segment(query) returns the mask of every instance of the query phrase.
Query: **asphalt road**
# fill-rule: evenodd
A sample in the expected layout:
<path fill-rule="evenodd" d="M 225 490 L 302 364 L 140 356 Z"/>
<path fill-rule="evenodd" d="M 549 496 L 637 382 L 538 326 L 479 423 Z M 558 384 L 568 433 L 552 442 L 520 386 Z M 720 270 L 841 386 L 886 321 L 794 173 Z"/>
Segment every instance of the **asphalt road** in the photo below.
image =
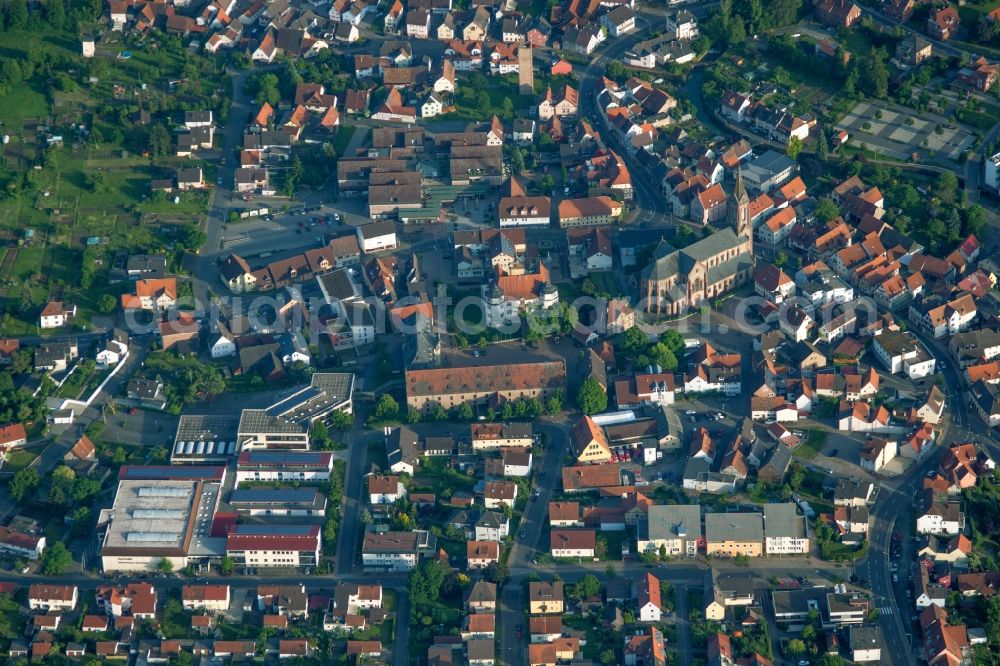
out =
<path fill-rule="evenodd" d="M 969 441 L 974 438 L 996 458 L 1000 449 L 988 434 L 990 430 L 975 413 L 970 413 L 965 402 L 960 375 L 954 363 L 947 363 L 946 369 L 941 370 L 939 361 L 939 369 L 943 377 L 948 402 L 936 445 L 923 460 L 911 466 L 906 475 L 880 485 L 880 494 L 873 508 L 869 539 L 869 553 L 866 560 L 855 567 L 856 574 L 867 579 L 877 606 L 883 609 L 878 620 L 884 643 L 890 647 L 882 652 L 882 660 L 888 664 L 908 665 L 916 662 L 916 648 L 910 616 L 916 611 L 912 599 L 908 594 L 910 587 L 911 564 L 915 561 L 911 537 L 915 534 L 911 511 L 922 484 L 922 480 L 929 471 L 937 468 L 940 451 L 954 442 Z M 949 359 L 950 355 L 945 347 L 914 325 L 910 330 L 926 345 L 936 359 Z M 890 543 L 893 532 L 900 533 L 901 552 L 896 561 L 898 582 L 892 583 Z"/>
<path fill-rule="evenodd" d="M 216 259 L 220 252 L 230 193 L 234 190 L 235 169 L 240 165 L 236 153 L 242 144 L 243 133 L 253 112 L 252 102 L 244 92 L 245 84 L 251 73 L 270 69 L 263 67 L 252 70 L 229 70 L 233 88 L 232 104 L 223 133 L 222 147 L 223 163 L 217 171 L 223 182 L 212 192 L 205 228 L 206 239 L 198 256 L 193 257 L 194 293 L 197 300 L 205 305 L 210 301 L 208 297 L 210 288 L 219 283 Z"/>
<path fill-rule="evenodd" d="M 366 504 L 363 476 L 367 457 L 367 442 L 375 437 L 381 437 L 381 433 L 366 432 L 365 423 L 368 412 L 369 403 L 355 400 L 353 408 L 354 420 L 351 430 L 344 435 L 346 468 L 345 476 L 344 495 L 342 502 L 342 520 L 337 540 L 335 570 L 338 575 L 347 575 L 361 572 L 355 565 L 355 556 L 358 551 L 358 538 L 361 527 L 360 515 Z M 375 366 L 371 362 L 357 369 L 358 375 L 358 386 L 362 389 L 368 388 L 373 380 Z"/>

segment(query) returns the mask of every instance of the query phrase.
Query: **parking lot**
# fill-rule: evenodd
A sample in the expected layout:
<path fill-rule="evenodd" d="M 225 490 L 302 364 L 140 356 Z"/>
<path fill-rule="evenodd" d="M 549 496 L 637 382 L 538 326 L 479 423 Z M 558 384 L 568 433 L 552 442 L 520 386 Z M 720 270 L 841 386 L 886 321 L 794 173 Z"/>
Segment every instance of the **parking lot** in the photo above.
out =
<path fill-rule="evenodd" d="M 342 213 L 328 206 L 312 206 L 307 209 L 303 208 L 294 209 L 286 213 L 274 212 L 264 216 L 253 217 L 226 224 L 223 237 L 223 250 L 247 257 L 260 256 L 268 253 L 299 250 L 318 246 L 324 242 L 327 236 L 342 235 L 353 231 L 353 225 L 347 221 L 348 214 Z M 360 225 L 367 218 L 355 222 Z"/>

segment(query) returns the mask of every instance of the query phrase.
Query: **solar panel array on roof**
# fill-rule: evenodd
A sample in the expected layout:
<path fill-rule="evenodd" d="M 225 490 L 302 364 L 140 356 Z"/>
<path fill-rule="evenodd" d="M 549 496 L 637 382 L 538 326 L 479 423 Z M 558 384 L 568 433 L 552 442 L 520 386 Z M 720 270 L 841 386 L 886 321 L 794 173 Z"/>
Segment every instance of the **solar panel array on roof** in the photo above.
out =
<path fill-rule="evenodd" d="M 258 464 L 262 463 L 275 464 L 322 464 L 327 455 L 320 452 L 310 452 L 255 450 L 244 452 L 245 460 L 246 464 Z"/>
<path fill-rule="evenodd" d="M 231 534 L 244 535 L 284 535 L 288 536 L 303 535 L 311 535 L 317 528 L 316 526 L 304 525 L 260 525 L 242 524 L 236 526 Z"/>
<path fill-rule="evenodd" d="M 278 417 L 296 409 L 303 404 L 323 395 L 324 391 L 318 388 L 312 387 L 308 387 L 269 407 L 265 411 L 269 416 Z"/>
<path fill-rule="evenodd" d="M 225 468 L 216 466 L 122 466 L 119 472 L 119 478 L 125 480 L 222 480 Z"/>
<path fill-rule="evenodd" d="M 282 488 L 278 489 L 268 488 L 250 488 L 233 490 L 230 496 L 230 503 L 243 503 L 312 502 L 317 492 L 315 488 Z"/>

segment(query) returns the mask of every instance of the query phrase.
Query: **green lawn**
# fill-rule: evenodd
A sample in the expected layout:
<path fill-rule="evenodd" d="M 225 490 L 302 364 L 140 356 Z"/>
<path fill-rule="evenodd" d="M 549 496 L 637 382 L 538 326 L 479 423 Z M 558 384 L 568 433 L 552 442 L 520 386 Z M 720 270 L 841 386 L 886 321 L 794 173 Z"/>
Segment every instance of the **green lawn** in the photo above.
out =
<path fill-rule="evenodd" d="M 49 103 L 41 83 L 37 79 L 26 83 L 22 83 L 12 88 L 8 94 L 4 96 L 4 102 L 0 107 L 0 117 L 5 127 L 19 131 L 25 118 L 42 118 L 48 114 Z"/>
<path fill-rule="evenodd" d="M 447 467 L 447 457 L 425 458 L 411 483 L 409 491 L 431 491 L 440 497 L 442 492 L 447 489 L 453 492 L 462 490 L 469 491 L 476 485 L 476 479 Z"/>
<path fill-rule="evenodd" d="M 806 431 L 808 435 L 808 439 L 797 447 L 794 451 L 795 456 L 805 460 L 810 460 L 820 453 L 826 443 L 828 434 L 826 431 L 811 429 Z"/>
<path fill-rule="evenodd" d="M 29 450 L 20 449 L 8 454 L 3 465 L 3 471 L 10 472 L 16 472 L 30 465 L 37 457 L 35 453 Z"/>
<path fill-rule="evenodd" d="M 591 272 L 588 276 L 592 281 L 600 294 L 611 296 L 619 295 L 621 290 L 612 272 L 606 271 Z"/>
<path fill-rule="evenodd" d="M 345 151 L 351 140 L 356 130 L 355 126 L 345 125 L 341 125 L 338 129 L 333 141 L 333 145 L 337 155 L 344 155 Z"/>
<path fill-rule="evenodd" d="M 8 316 L 0 325 L 0 335 L 35 334 L 34 320 L 43 302 L 52 296 L 56 281 L 64 284 L 63 298 L 80 306 L 80 324 L 88 323 L 107 284 L 100 275 L 91 291 L 81 292 L 79 282 L 84 237 L 105 236 L 110 241 L 98 250 L 105 267 L 113 250 L 157 252 L 177 237 L 165 224 L 140 224 L 142 215 L 152 213 L 172 217 L 175 231 L 200 222 L 207 202 L 207 193 L 185 194 L 177 205 L 165 198 L 146 199 L 150 178 L 169 177 L 181 162 L 175 158 L 161 158 L 157 165 L 138 154 L 146 148 L 143 131 L 125 120 L 130 109 L 117 100 L 164 110 L 156 120 L 171 129 L 186 108 L 221 108 L 231 89 L 220 60 L 191 54 L 178 39 L 156 35 L 142 43 L 128 46 L 119 34 L 107 34 L 102 38 L 97 59 L 81 61 L 77 28 L 55 31 L 41 24 L 28 31 L 4 33 L 0 54 L 14 62 L 38 62 L 30 79 L 13 85 L 0 105 L 0 132 L 11 135 L 11 142 L 0 150 L 0 187 L 6 189 L 13 183 L 21 185 L 21 171 L 33 165 L 19 191 L 15 187 L 0 204 L 0 225 L 11 239 L 21 239 L 25 228 L 36 230 L 35 247 L 23 248 L 11 269 L 2 307 Z M 35 142 L 35 127 L 24 125 L 27 118 L 53 119 L 52 133 L 64 136 L 64 147 L 47 152 Z M 95 145 L 75 146 L 77 123 L 100 130 L 104 140 Z M 134 56 L 128 60 L 113 59 L 118 50 L 131 50 Z M 102 173 L 105 183 L 88 183 L 88 175 Z M 24 280 L 35 273 L 43 277 L 25 288 Z M 215 179 L 211 164 L 202 164 L 208 180 Z M 53 76 L 72 82 L 65 86 L 53 85 Z M 32 299 L 24 298 L 28 287 Z M 183 165 L 199 164 L 191 159 Z"/>

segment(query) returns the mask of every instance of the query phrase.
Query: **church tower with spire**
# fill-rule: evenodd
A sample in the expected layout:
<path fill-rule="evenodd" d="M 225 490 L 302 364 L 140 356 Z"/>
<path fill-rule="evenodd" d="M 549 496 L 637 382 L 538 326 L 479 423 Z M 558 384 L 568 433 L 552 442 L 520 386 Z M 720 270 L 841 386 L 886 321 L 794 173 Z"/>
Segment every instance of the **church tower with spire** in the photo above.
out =
<path fill-rule="evenodd" d="M 744 185 L 741 171 L 738 167 L 735 186 L 727 204 L 727 224 L 734 229 L 739 238 L 748 242 L 748 248 L 752 255 L 753 247 L 753 231 L 749 213 L 749 206 L 750 200 Z"/>

